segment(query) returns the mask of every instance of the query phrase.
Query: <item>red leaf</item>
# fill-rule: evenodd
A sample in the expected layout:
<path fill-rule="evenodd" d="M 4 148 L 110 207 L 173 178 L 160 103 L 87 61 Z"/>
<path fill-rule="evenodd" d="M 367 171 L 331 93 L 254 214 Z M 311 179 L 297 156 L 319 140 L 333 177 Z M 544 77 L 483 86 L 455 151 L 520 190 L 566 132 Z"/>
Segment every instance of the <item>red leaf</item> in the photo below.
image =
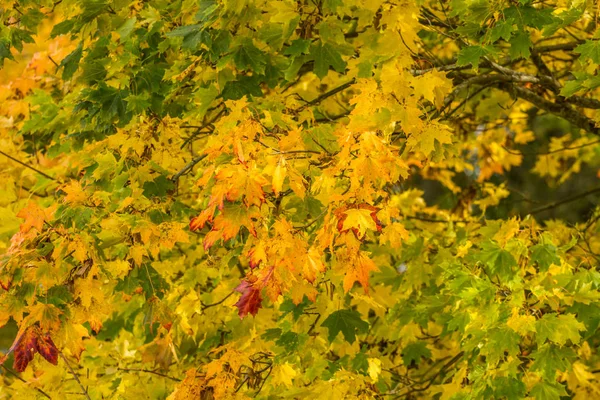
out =
<path fill-rule="evenodd" d="M 39 334 L 37 341 L 37 348 L 39 353 L 49 362 L 54 365 L 57 365 L 58 361 L 58 350 L 52 340 L 49 334 L 47 333 L 44 335 Z"/>
<path fill-rule="evenodd" d="M 13 367 L 17 372 L 22 372 L 26 369 L 28 365 L 33 359 L 36 352 L 38 352 L 49 362 L 56 365 L 58 361 L 58 351 L 49 334 L 43 334 L 38 326 L 30 326 L 18 337 L 12 347 L 14 350 L 14 362 Z"/>
<path fill-rule="evenodd" d="M 34 332 L 30 326 L 17 340 L 16 345 L 14 349 L 14 360 L 13 367 L 16 371 L 21 372 L 25 370 L 27 366 L 33 359 L 34 355 L 37 351 L 37 336 Z"/>
<path fill-rule="evenodd" d="M 262 299 L 261 293 L 261 289 L 257 288 L 246 280 L 243 280 L 240 284 L 235 290 L 243 294 L 235 305 L 239 309 L 238 313 L 241 318 L 244 318 L 249 313 L 255 316 L 258 312 L 261 307 Z"/>

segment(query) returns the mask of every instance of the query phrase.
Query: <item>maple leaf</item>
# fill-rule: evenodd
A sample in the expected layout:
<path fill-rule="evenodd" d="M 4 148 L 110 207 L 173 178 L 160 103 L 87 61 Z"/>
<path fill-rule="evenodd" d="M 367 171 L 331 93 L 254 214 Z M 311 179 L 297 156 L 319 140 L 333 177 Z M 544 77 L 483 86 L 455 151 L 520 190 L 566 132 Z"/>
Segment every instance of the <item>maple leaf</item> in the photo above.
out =
<path fill-rule="evenodd" d="M 207 251 L 216 241 L 221 239 L 227 241 L 237 236 L 241 228 L 244 227 L 254 236 L 256 236 L 255 224 L 254 220 L 260 216 L 259 212 L 253 208 L 249 209 L 232 204 L 225 207 L 218 216 L 214 218 L 212 229 L 205 237 L 204 242 L 204 247 Z"/>
<path fill-rule="evenodd" d="M 14 361 L 13 368 L 19 372 L 24 372 L 28 364 L 32 361 L 36 352 L 52 364 L 57 365 L 58 361 L 58 350 L 50 337 L 49 333 L 43 333 L 38 326 L 32 325 L 25 329 L 17 338 L 8 352 L 14 351 Z M 4 362 L 6 356 L 0 363 Z"/>
<path fill-rule="evenodd" d="M 241 298 L 234 304 L 238 309 L 238 315 L 242 318 L 249 314 L 256 315 L 261 307 L 262 299 L 261 293 L 261 289 L 256 287 L 255 285 L 246 280 L 242 280 L 242 282 L 236 287 L 236 291 L 242 294 Z"/>
<path fill-rule="evenodd" d="M 377 217 L 377 213 L 381 209 L 367 204 L 360 204 L 352 206 L 344 206 L 339 208 L 334 212 L 338 220 L 337 228 L 340 233 L 343 233 L 352 230 L 357 238 L 363 238 L 367 231 L 367 230 L 376 231 L 381 231 L 382 228 L 380 222 Z"/>
<path fill-rule="evenodd" d="M 20 227 L 20 232 L 27 233 L 30 229 L 34 228 L 41 231 L 45 221 L 49 221 L 50 220 L 54 210 L 50 208 L 45 210 L 40 207 L 34 202 L 30 202 L 27 206 L 17 213 L 17 217 L 25 219 L 25 221 Z"/>
<path fill-rule="evenodd" d="M 407 145 L 409 148 L 421 151 L 428 157 L 435 149 L 435 142 L 438 142 L 440 145 L 445 144 L 452 144 L 452 138 L 450 129 L 446 126 L 438 123 L 430 122 L 418 133 L 414 133 L 407 139 Z"/>
<path fill-rule="evenodd" d="M 88 199 L 88 195 L 87 195 L 82 187 L 81 182 L 73 180 L 69 183 L 65 185 L 60 189 L 66 193 L 66 194 L 63 200 L 65 203 L 73 205 L 82 204 Z"/>
<path fill-rule="evenodd" d="M 64 353 L 72 355 L 77 360 L 79 360 L 81 354 L 85 348 L 84 339 L 89 338 L 89 332 L 83 325 L 74 323 L 63 323 L 56 336 L 56 341 Z"/>
<path fill-rule="evenodd" d="M 368 293 L 369 281 L 369 274 L 370 272 L 379 270 L 373 261 L 369 257 L 367 252 L 360 251 L 355 255 L 353 255 L 346 259 L 347 262 L 346 267 L 346 274 L 343 281 L 343 288 L 346 293 L 350 291 L 356 281 L 358 281 L 362 286 L 365 292 Z"/>
<path fill-rule="evenodd" d="M 361 319 L 361 315 L 355 310 L 338 310 L 329 315 L 321 325 L 322 326 L 328 328 L 329 333 L 328 338 L 330 342 L 333 342 L 338 334 L 342 332 L 345 340 L 350 343 L 354 343 L 356 336 L 356 332 L 360 332 L 365 333 L 369 327 L 369 323 Z"/>

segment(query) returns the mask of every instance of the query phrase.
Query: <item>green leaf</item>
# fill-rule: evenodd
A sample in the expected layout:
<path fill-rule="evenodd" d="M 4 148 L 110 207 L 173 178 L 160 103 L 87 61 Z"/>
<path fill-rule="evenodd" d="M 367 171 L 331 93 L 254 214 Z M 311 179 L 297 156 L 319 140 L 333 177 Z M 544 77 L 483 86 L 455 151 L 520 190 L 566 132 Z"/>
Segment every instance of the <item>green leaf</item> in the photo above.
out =
<path fill-rule="evenodd" d="M 569 97 L 573 95 L 584 88 L 584 82 L 577 80 L 571 80 L 573 81 L 569 81 L 565 82 L 564 86 L 561 88 L 560 93 L 562 96 Z"/>
<path fill-rule="evenodd" d="M 60 64 L 58 68 L 63 68 L 62 80 L 66 80 L 70 79 L 77 70 L 79 65 L 80 60 L 82 56 L 83 48 L 83 42 L 80 42 L 77 48 L 63 59 Z"/>
<path fill-rule="evenodd" d="M 143 186 L 143 192 L 144 196 L 148 198 L 155 197 L 163 197 L 167 195 L 169 191 L 174 190 L 174 183 L 162 175 L 160 175 L 152 181 L 145 182 Z"/>
<path fill-rule="evenodd" d="M 0 38 L 0 66 L 4 66 L 4 59 L 9 59 L 14 61 L 15 60 L 10 50 L 10 41 L 6 39 L 2 38 Z"/>
<path fill-rule="evenodd" d="M 553 14 L 553 8 L 536 8 L 531 6 L 519 7 L 512 6 L 504 11 L 504 17 L 508 19 L 513 19 L 522 25 L 533 27 L 541 30 L 546 26 L 552 24 L 557 19 Z"/>
<path fill-rule="evenodd" d="M 121 42 L 127 39 L 130 35 L 134 28 L 137 21 L 137 19 L 134 15 L 134 17 L 129 19 L 116 31 L 120 36 L 120 40 Z"/>
<path fill-rule="evenodd" d="M 418 342 L 409 344 L 402 349 L 402 356 L 403 362 L 406 367 L 410 366 L 413 362 L 417 365 L 420 364 L 422 356 L 423 358 L 430 359 L 432 355 L 431 351 L 426 347 L 426 342 Z"/>
<path fill-rule="evenodd" d="M 588 59 L 592 61 L 597 64 L 600 64 L 600 41 L 594 40 L 587 40 L 586 42 L 578 46 L 574 50 L 574 52 L 580 54 L 580 58 L 584 59 Z"/>
<path fill-rule="evenodd" d="M 137 113 L 141 113 L 147 109 L 151 104 L 149 100 L 150 98 L 148 93 L 141 93 L 143 94 L 135 95 L 131 94 L 125 99 L 127 102 L 127 110 Z"/>
<path fill-rule="evenodd" d="M 552 381 L 543 380 L 534 385 L 531 390 L 529 394 L 537 400 L 560 400 L 560 398 L 564 396 L 568 396 L 564 386 L 558 382 Z"/>
<path fill-rule="evenodd" d="M 329 332 L 328 338 L 331 343 L 341 331 L 342 332 L 346 341 L 352 344 L 355 340 L 356 332 L 362 333 L 366 333 L 369 327 L 369 323 L 361 319 L 361 315 L 355 310 L 341 310 L 331 313 L 321 325 L 322 327 L 326 327 Z"/>
<path fill-rule="evenodd" d="M 301 54 L 308 54 L 308 50 L 310 45 L 310 41 L 305 39 L 297 39 L 292 41 L 292 42 L 284 51 L 284 55 L 290 55 L 295 57 Z"/>
<path fill-rule="evenodd" d="M 263 94 L 262 90 L 260 86 L 261 82 L 259 76 L 239 76 L 237 80 L 228 82 L 225 85 L 222 92 L 222 98 L 225 100 L 238 100 L 245 96 L 251 97 L 252 96 L 261 97 Z"/>
<path fill-rule="evenodd" d="M 457 65 L 460 66 L 471 64 L 473 67 L 477 67 L 481 58 L 488 55 L 492 54 L 493 49 L 489 46 L 480 46 L 479 45 L 462 48 L 457 57 Z"/>
<path fill-rule="evenodd" d="M 547 271 L 552 264 L 560 265 L 560 258 L 556 255 L 557 248 L 553 244 L 547 243 L 542 244 L 537 244 L 531 248 L 531 257 L 532 261 L 537 262 L 538 266 L 539 266 L 541 271 Z"/>
<path fill-rule="evenodd" d="M 199 104 L 196 110 L 198 118 L 203 118 L 207 111 L 210 107 L 212 103 L 217 97 L 219 93 L 217 89 L 213 84 L 207 88 L 201 88 L 197 89 L 194 93 L 194 98 Z"/>
<path fill-rule="evenodd" d="M 490 240 L 481 243 L 481 251 L 478 258 L 490 268 L 491 272 L 497 274 L 503 279 L 508 280 L 513 277 L 513 268 L 518 264 L 511 253 L 499 247 L 498 244 Z"/>
<path fill-rule="evenodd" d="M 340 54 L 331 44 L 327 43 L 324 44 L 321 42 L 318 44 L 311 46 L 310 53 L 313 57 L 315 61 L 313 72 L 322 80 L 328 73 L 330 66 L 338 73 L 344 73 L 346 66 L 346 62 L 343 61 Z"/>
<path fill-rule="evenodd" d="M 17 51 L 21 52 L 23 49 L 23 43 L 36 43 L 32 37 L 32 33 L 26 30 L 16 28 L 10 29 L 11 44 Z"/>
<path fill-rule="evenodd" d="M 68 33 L 74 28 L 76 21 L 75 19 L 70 19 L 63 21 L 54 25 L 50 35 L 53 38 L 60 35 Z"/>
<path fill-rule="evenodd" d="M 494 385 L 495 389 L 494 394 L 496 399 L 516 400 L 520 400 L 524 398 L 526 393 L 526 387 L 522 380 L 517 379 L 509 377 L 497 377 L 494 381 Z"/>
<path fill-rule="evenodd" d="M 529 33 L 525 31 L 520 31 L 509 40 L 511 45 L 510 49 L 510 53 L 511 59 L 528 58 L 530 55 L 530 48 L 532 44 L 531 42 Z"/>
<path fill-rule="evenodd" d="M 278 328 L 272 328 L 265 330 L 265 333 L 260 337 L 267 341 L 274 341 L 280 337 L 282 333 L 282 329 Z"/>
<path fill-rule="evenodd" d="M 352 361 L 352 369 L 355 371 L 365 374 L 367 373 L 369 365 L 368 362 L 368 357 L 366 353 L 362 351 L 358 353 L 357 353 L 355 357 Z"/>
<path fill-rule="evenodd" d="M 546 314 L 535 323 L 537 335 L 537 341 L 538 345 L 543 344 L 548 339 L 563 346 L 569 339 L 574 344 L 578 344 L 581 338 L 579 331 L 585 331 L 586 329 L 584 324 L 577 320 L 573 314 L 560 315 L 554 314 Z"/>
<path fill-rule="evenodd" d="M 234 61 L 238 69 L 251 71 L 257 74 L 264 74 L 267 61 L 266 54 L 254 46 L 251 39 L 244 39 L 242 43 L 234 54 Z"/>
<path fill-rule="evenodd" d="M 182 48 L 187 49 L 193 50 L 197 48 L 200 43 L 204 43 L 209 44 L 211 43 L 210 37 L 208 33 L 204 31 L 202 25 L 197 24 L 193 25 L 182 26 L 177 28 L 170 32 L 166 33 L 166 37 L 183 37 Z"/>
<path fill-rule="evenodd" d="M 290 299 L 284 300 L 279 308 L 282 313 L 282 318 L 291 312 L 293 316 L 296 321 L 302 316 L 305 308 L 311 304 L 308 298 L 304 295 L 303 301 L 297 305 Z"/>
<path fill-rule="evenodd" d="M 512 35 L 514 20 L 503 20 L 501 21 L 497 21 L 493 28 L 492 27 L 489 31 L 488 43 L 493 43 L 501 38 L 505 40 L 505 41 L 509 41 Z"/>
<path fill-rule="evenodd" d="M 548 379 L 554 379 L 557 370 L 563 372 L 569 369 L 572 361 L 576 356 L 575 352 L 570 347 L 560 347 L 546 342 L 530 355 L 535 360 L 531 366 L 531 371 L 539 371 L 542 375 Z"/>

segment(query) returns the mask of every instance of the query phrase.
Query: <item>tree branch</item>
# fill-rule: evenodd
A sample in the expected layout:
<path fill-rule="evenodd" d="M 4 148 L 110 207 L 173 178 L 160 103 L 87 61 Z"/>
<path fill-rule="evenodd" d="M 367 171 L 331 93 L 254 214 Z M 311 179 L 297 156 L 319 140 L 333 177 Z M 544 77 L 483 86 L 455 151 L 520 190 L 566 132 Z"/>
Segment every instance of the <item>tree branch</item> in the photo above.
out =
<path fill-rule="evenodd" d="M 565 103 L 558 103 L 548 100 L 525 88 L 513 85 L 499 85 L 498 88 L 508 93 L 511 93 L 531 103 L 541 109 L 556 115 L 568 121 L 575 126 L 596 135 L 600 135 L 600 129 L 596 127 L 596 122 L 592 119 L 577 111 L 567 104 Z"/>
<path fill-rule="evenodd" d="M 53 177 L 19 160 L 0 150 L 0 153 L 15 162 L 16 162 L 21 165 L 36 172 L 41 175 L 51 180 L 55 181 L 57 180 Z"/>
<path fill-rule="evenodd" d="M 600 192 L 600 187 L 595 188 L 566 198 L 552 203 L 548 205 L 533 210 L 528 214 L 534 215 L 560 206 L 567 203 L 572 202 L 598 192 Z"/>
<path fill-rule="evenodd" d="M 174 175 L 171 179 L 172 182 L 177 182 L 179 178 L 185 174 L 189 171 L 198 163 L 208 156 L 206 155 L 208 154 L 203 154 L 199 156 L 190 161 L 186 166 Z"/>
<path fill-rule="evenodd" d="M 337 87 L 327 92 L 308 102 L 295 110 L 295 112 L 299 112 L 309 107 L 319 103 L 327 98 L 332 96 L 346 89 L 355 83 L 355 79 L 354 79 Z"/>

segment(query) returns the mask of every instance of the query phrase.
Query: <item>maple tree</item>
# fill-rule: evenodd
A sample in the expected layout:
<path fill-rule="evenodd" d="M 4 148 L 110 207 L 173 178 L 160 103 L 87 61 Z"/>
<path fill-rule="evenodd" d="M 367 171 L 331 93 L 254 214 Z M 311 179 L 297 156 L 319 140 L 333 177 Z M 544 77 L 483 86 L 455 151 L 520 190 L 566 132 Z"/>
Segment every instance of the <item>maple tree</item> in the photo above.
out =
<path fill-rule="evenodd" d="M 232 398 L 575 399 L 600 397 L 600 273 L 600 212 L 596 201 L 600 192 L 599 7 L 589 0 L 473 0 L 185 0 L 7 0 L 0 4 L 0 357 L 3 398 L 227 399 Z"/>

